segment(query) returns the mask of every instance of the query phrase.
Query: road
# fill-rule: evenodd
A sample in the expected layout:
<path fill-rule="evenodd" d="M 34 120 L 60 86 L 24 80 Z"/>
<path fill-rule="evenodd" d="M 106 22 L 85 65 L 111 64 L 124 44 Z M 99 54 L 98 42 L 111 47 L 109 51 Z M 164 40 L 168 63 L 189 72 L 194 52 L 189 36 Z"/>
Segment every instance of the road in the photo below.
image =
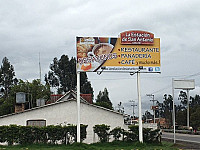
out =
<path fill-rule="evenodd" d="M 177 141 L 181 141 L 185 142 L 196 143 L 200 144 L 200 135 L 195 135 L 185 134 L 181 134 L 177 133 L 175 134 L 176 136 L 175 137 Z M 162 132 L 162 138 L 168 139 L 172 139 L 173 141 L 174 138 L 174 134 L 172 133 Z"/>

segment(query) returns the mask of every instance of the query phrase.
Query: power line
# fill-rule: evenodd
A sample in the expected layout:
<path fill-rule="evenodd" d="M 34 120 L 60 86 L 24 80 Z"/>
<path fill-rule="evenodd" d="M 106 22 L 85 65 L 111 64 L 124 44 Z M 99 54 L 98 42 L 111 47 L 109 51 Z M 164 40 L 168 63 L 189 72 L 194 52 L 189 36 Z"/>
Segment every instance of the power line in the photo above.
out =
<path fill-rule="evenodd" d="M 198 76 L 200 75 L 200 72 L 195 73 L 190 75 L 175 75 L 171 76 L 173 75 L 169 76 L 165 76 L 153 77 L 142 77 L 145 78 L 162 78 L 160 79 L 165 78 L 170 78 L 181 77 L 188 78 Z M 135 78 L 135 77 L 131 78 L 112 78 L 98 79 L 91 78 L 90 80 L 127 80 Z"/>

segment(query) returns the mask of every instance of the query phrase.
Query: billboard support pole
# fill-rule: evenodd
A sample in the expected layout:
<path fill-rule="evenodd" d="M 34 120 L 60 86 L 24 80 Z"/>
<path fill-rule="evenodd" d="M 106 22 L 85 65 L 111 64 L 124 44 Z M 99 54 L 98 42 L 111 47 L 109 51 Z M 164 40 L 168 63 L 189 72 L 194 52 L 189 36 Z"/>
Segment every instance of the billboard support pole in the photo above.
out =
<path fill-rule="evenodd" d="M 189 125 L 189 89 L 187 89 L 187 124 L 188 130 L 190 126 Z"/>
<path fill-rule="evenodd" d="M 77 142 L 81 143 L 80 142 L 80 72 L 77 72 Z"/>
<path fill-rule="evenodd" d="M 173 111 L 172 115 L 173 121 L 174 135 L 174 143 L 176 143 L 175 132 L 175 104 L 174 100 L 175 102 L 174 93 L 174 79 L 172 79 L 172 91 L 173 105 Z"/>
<path fill-rule="evenodd" d="M 138 106 L 139 120 L 139 142 L 143 143 L 143 137 L 142 124 L 142 120 L 141 105 L 141 101 L 140 86 L 140 73 L 138 70 L 137 75 L 137 85 L 138 99 Z"/>

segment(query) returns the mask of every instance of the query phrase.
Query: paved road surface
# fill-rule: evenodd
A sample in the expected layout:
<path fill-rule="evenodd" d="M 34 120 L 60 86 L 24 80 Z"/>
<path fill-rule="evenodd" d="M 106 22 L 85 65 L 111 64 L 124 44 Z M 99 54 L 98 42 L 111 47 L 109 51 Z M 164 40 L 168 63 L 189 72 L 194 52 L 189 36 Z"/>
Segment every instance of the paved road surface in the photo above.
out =
<path fill-rule="evenodd" d="M 182 134 L 176 133 L 175 136 L 176 134 L 175 138 L 176 136 L 176 140 L 181 141 L 189 142 L 196 143 L 200 144 L 200 135 L 194 135 L 186 134 Z M 174 139 L 174 134 L 172 133 L 162 132 L 162 138 L 169 139 Z"/>

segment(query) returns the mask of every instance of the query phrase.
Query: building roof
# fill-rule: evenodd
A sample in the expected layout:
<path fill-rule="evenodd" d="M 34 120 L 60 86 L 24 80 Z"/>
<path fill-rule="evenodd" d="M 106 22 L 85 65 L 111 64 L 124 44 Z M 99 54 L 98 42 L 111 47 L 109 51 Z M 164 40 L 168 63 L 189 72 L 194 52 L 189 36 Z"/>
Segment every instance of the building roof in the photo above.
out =
<path fill-rule="evenodd" d="M 77 95 L 76 92 L 75 92 L 72 90 L 71 90 L 67 92 L 55 102 L 59 102 L 62 101 L 65 99 L 77 99 Z M 86 103 L 88 103 L 87 100 L 86 100 L 80 96 L 80 98 L 81 102 Z"/>
<path fill-rule="evenodd" d="M 76 101 L 77 99 L 77 94 L 72 90 L 70 91 L 69 91 L 60 98 L 54 103 L 52 103 L 42 106 L 36 107 L 29 109 L 22 111 L 24 112 L 19 112 L 5 115 L 1 116 L 0 117 L 1 118 L 7 117 L 10 116 L 19 114 L 28 112 L 34 110 L 43 108 L 48 107 L 54 105 L 61 104 L 59 103 L 64 103 L 72 101 Z M 116 111 L 108 109 L 103 107 L 88 103 L 86 100 L 81 97 L 80 98 L 80 102 L 91 106 L 94 107 L 99 108 L 97 109 L 102 109 L 106 111 L 108 111 L 122 115 L 124 115 Z"/>

